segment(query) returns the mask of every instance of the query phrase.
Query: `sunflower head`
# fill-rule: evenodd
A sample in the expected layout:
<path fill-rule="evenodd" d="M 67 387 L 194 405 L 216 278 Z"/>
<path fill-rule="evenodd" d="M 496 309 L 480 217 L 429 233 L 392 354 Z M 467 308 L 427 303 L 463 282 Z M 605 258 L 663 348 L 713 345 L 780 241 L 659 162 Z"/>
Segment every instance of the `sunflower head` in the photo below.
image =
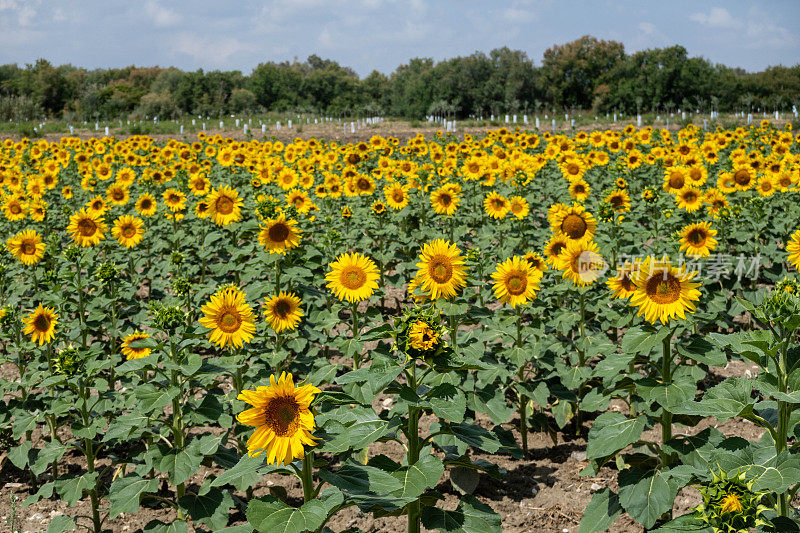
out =
<path fill-rule="evenodd" d="M 405 311 L 403 315 L 395 319 L 395 334 L 396 346 L 410 359 L 423 359 L 432 363 L 437 355 L 443 355 L 448 348 L 443 336 L 445 332 L 440 313 L 434 306 L 416 306 Z"/>
<path fill-rule="evenodd" d="M 368 299 L 378 287 L 378 282 L 380 274 L 376 265 L 370 258 L 357 252 L 341 254 L 336 260 L 330 264 L 331 271 L 326 274 L 327 287 L 341 300 L 353 303 Z"/>
<path fill-rule="evenodd" d="M 153 325 L 157 328 L 169 334 L 173 333 L 186 322 L 186 314 L 179 306 L 165 304 L 158 302 L 154 302 L 151 306 L 151 313 Z"/>
<path fill-rule="evenodd" d="M 229 289 L 225 287 L 210 297 L 210 301 L 200 308 L 204 316 L 198 320 L 201 325 L 210 329 L 209 340 L 219 347 L 232 347 L 241 348 L 243 344 L 252 340 L 255 334 L 255 324 L 253 310 L 246 301 L 244 293 L 238 288 Z"/>
<path fill-rule="evenodd" d="M 711 472 L 711 479 L 698 488 L 703 500 L 701 504 L 695 508 L 695 516 L 714 530 L 725 533 L 743 533 L 767 524 L 764 514 L 768 507 L 764 498 L 771 492 L 767 490 L 754 491 L 753 488 L 757 478 L 747 479 L 747 468 L 739 468 L 735 472 L 727 473 L 720 469 L 719 472 Z"/>
<path fill-rule="evenodd" d="M 434 300 L 442 297 L 448 299 L 454 297 L 466 284 L 466 271 L 464 258 L 456 245 L 441 239 L 437 239 L 424 244 L 420 256 L 420 262 L 415 265 L 419 268 L 418 275 L 420 279 L 420 288 Z"/>
<path fill-rule="evenodd" d="M 82 355 L 80 350 L 71 344 L 70 345 L 57 351 L 53 359 L 53 369 L 54 373 L 69 376 L 75 375 L 82 369 L 83 363 Z"/>
<path fill-rule="evenodd" d="M 756 308 L 754 314 L 762 323 L 780 325 L 789 335 L 800 327 L 800 284 L 793 278 L 786 277 L 779 281 L 761 305 Z"/>
<path fill-rule="evenodd" d="M 23 325 L 25 323 L 24 333 L 31 336 L 31 341 L 40 345 L 51 342 L 55 336 L 55 328 L 58 322 L 58 316 L 53 308 L 45 307 L 40 303 L 38 307 L 34 310 L 26 317 L 22 318 Z"/>
<path fill-rule="evenodd" d="M 138 331 L 124 337 L 121 348 L 121 350 L 128 360 L 148 357 L 151 353 L 151 348 L 147 346 L 147 341 L 150 337 L 150 335 L 140 331 Z"/>
<path fill-rule="evenodd" d="M 501 302 L 509 305 L 513 308 L 525 304 L 534 299 L 539 288 L 539 283 L 542 277 L 542 271 L 532 266 L 530 262 L 523 257 L 515 256 L 498 264 L 491 278 L 494 280 L 493 289 L 496 296 Z"/>
<path fill-rule="evenodd" d="M 265 302 L 264 309 L 264 315 L 269 325 L 274 331 L 279 332 L 286 330 L 294 330 L 304 314 L 301 308 L 301 300 L 293 293 L 282 292 L 270 298 Z"/>
<path fill-rule="evenodd" d="M 322 391 L 309 383 L 296 388 L 292 375 L 284 372 L 278 377 L 271 375 L 269 386 L 260 386 L 253 390 L 242 390 L 237 398 L 254 406 L 236 415 L 239 422 L 256 428 L 247 443 L 248 455 L 255 457 L 266 452 L 268 464 L 278 464 L 289 465 L 294 460 L 304 456 L 306 446 L 314 446 L 317 440 L 312 434 L 315 428 L 314 415 L 310 408 L 315 395 Z"/>
<path fill-rule="evenodd" d="M 659 260 L 653 257 L 648 257 L 642 263 L 633 279 L 635 287 L 634 293 L 630 299 L 630 305 L 638 307 L 638 315 L 643 315 L 651 324 L 658 320 L 665 325 L 675 318 L 684 318 L 687 311 L 694 312 L 695 308 L 694 302 L 698 300 L 701 294 L 698 288 L 701 284 L 692 282 L 697 272 L 687 272 L 685 266 L 680 268 L 673 267 L 667 258 Z"/>

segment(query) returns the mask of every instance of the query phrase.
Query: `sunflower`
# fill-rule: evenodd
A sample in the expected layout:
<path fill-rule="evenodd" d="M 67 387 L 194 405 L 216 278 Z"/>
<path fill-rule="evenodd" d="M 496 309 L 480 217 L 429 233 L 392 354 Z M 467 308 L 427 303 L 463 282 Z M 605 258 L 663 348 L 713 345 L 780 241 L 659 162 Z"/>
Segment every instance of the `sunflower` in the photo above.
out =
<path fill-rule="evenodd" d="M 627 261 L 623 265 L 618 267 L 617 271 L 617 275 L 611 278 L 607 281 L 607 285 L 612 292 L 612 299 L 621 299 L 628 298 L 634 294 L 635 290 L 635 286 L 632 279 L 636 274 L 636 267 Z"/>
<path fill-rule="evenodd" d="M 276 217 L 265 220 L 261 226 L 261 230 L 258 236 L 259 243 L 263 246 L 271 253 L 284 253 L 288 250 L 298 246 L 303 231 L 296 228 L 298 222 L 292 219 L 287 219 L 282 212 Z"/>
<path fill-rule="evenodd" d="M 162 197 L 169 209 L 173 212 L 183 211 L 186 207 L 186 195 L 181 191 L 172 188 L 168 188 L 162 193 Z"/>
<path fill-rule="evenodd" d="M 528 252 L 523 256 L 526 261 L 531 265 L 531 267 L 541 272 L 542 274 L 548 269 L 546 261 L 536 252 Z"/>
<path fill-rule="evenodd" d="M 431 204 L 434 210 L 438 214 L 453 215 L 456 211 L 460 202 L 460 197 L 449 189 L 444 187 L 441 187 L 432 193 L 430 197 Z"/>
<path fill-rule="evenodd" d="M 514 196 L 509 198 L 510 211 L 516 218 L 520 220 L 525 218 L 529 214 L 530 210 L 529 204 L 526 199 L 520 196 Z"/>
<path fill-rule="evenodd" d="M 121 245 L 127 248 L 132 248 L 141 242 L 144 233 L 143 222 L 141 219 L 128 215 L 123 215 L 116 220 L 112 229 L 112 235 Z"/>
<path fill-rule="evenodd" d="M 300 306 L 302 301 L 293 293 L 287 293 L 282 291 L 277 295 L 273 296 L 266 301 L 264 315 L 269 325 L 274 331 L 279 332 L 286 330 L 294 330 L 304 314 Z"/>
<path fill-rule="evenodd" d="M 755 171 L 746 164 L 736 164 L 733 169 L 732 176 L 735 188 L 740 191 L 744 191 L 750 189 L 755 182 Z"/>
<path fill-rule="evenodd" d="M 659 320 L 665 325 L 672 319 L 676 317 L 685 318 L 685 311 L 693 312 L 695 308 L 693 301 L 699 300 L 700 292 L 697 288 L 701 284 L 690 281 L 696 276 L 697 272 L 687 272 L 685 266 L 680 268 L 672 267 L 666 258 L 659 262 L 654 257 L 649 257 L 643 261 L 633 278 L 635 289 L 630 301 L 630 305 L 638 307 L 637 315 L 644 315 L 645 319 L 651 323 Z"/>
<path fill-rule="evenodd" d="M 343 301 L 346 300 L 352 303 L 367 299 L 371 296 L 374 290 L 378 288 L 378 282 L 380 275 L 377 266 L 370 258 L 359 253 L 353 252 L 340 255 L 337 260 L 330 264 L 331 271 L 326 274 L 327 288 L 331 289 L 336 297 Z"/>
<path fill-rule="evenodd" d="M 572 198 L 578 201 L 582 201 L 586 200 L 589 196 L 591 190 L 589 184 L 585 181 L 581 179 L 573 182 L 569 186 L 569 193 Z"/>
<path fill-rule="evenodd" d="M 523 305 L 536 298 L 536 293 L 539 289 L 539 282 L 542 277 L 542 272 L 531 265 L 524 257 L 515 256 L 497 265 L 495 272 L 491 276 L 494 281 L 493 290 L 498 300 L 514 308 L 519 305 Z"/>
<path fill-rule="evenodd" d="M 70 217 L 70 222 L 67 228 L 67 232 L 72 234 L 73 241 L 83 247 L 97 245 L 104 238 L 107 227 L 101 216 L 90 214 L 85 207 Z"/>
<path fill-rule="evenodd" d="M 124 338 L 122 343 L 121 350 L 128 360 L 148 357 L 151 353 L 151 349 L 146 347 L 137 347 L 130 345 L 138 341 L 143 341 L 150 338 L 149 334 L 142 332 L 136 332 L 129 335 Z"/>
<path fill-rule="evenodd" d="M 157 207 L 156 199 L 149 193 L 144 192 L 140 195 L 135 205 L 136 211 L 142 216 L 149 217 L 155 214 Z"/>
<path fill-rule="evenodd" d="M 123 205 L 127 204 L 130 198 L 130 194 L 128 188 L 118 183 L 114 183 L 108 187 L 106 191 L 106 195 L 109 201 L 115 205 Z"/>
<path fill-rule="evenodd" d="M 693 212 L 699 210 L 703 203 L 703 196 L 699 189 L 691 186 L 688 186 L 677 193 L 675 198 L 677 206 L 682 209 L 684 209 L 688 212 Z"/>
<path fill-rule="evenodd" d="M 241 208 L 244 202 L 239 197 L 239 192 L 225 184 L 211 192 L 207 199 L 211 214 L 216 225 L 223 226 L 239 221 L 241 218 Z"/>
<path fill-rule="evenodd" d="M 410 328 L 408 333 L 409 345 L 414 349 L 418 351 L 423 352 L 433 349 L 439 344 L 440 336 L 430 325 L 423 320 L 417 320 Z"/>
<path fill-rule="evenodd" d="M 13 197 L 9 197 L 4 201 L 3 208 L 4 216 L 10 221 L 16 221 L 25 219 L 27 207 L 20 199 Z"/>
<path fill-rule="evenodd" d="M 564 235 L 571 240 L 586 242 L 591 241 L 597 228 L 597 223 L 592 214 L 585 210 L 583 206 L 577 204 L 560 212 L 554 216 L 551 222 L 551 226 L 554 231 Z"/>
<path fill-rule="evenodd" d="M 800 270 L 800 230 L 797 230 L 790 238 L 786 246 L 786 249 L 788 253 L 788 259 L 790 263 L 792 263 L 797 270 Z"/>
<path fill-rule="evenodd" d="M 374 214 L 381 215 L 386 212 L 386 206 L 382 201 L 378 200 L 374 202 L 373 203 L 371 207 L 371 208 Z"/>
<path fill-rule="evenodd" d="M 394 210 L 400 210 L 407 206 L 409 202 L 409 196 L 407 188 L 398 183 L 394 183 L 384 188 L 384 197 L 385 195 L 387 205 Z"/>
<path fill-rule="evenodd" d="M 631 205 L 631 199 L 626 190 L 619 189 L 611 192 L 604 200 L 618 213 L 630 211 Z"/>
<path fill-rule="evenodd" d="M 686 169 L 680 166 L 673 166 L 666 169 L 664 178 L 663 189 L 671 193 L 676 193 L 683 189 L 687 185 L 688 177 Z"/>
<path fill-rule="evenodd" d="M 98 216 L 102 216 L 108 209 L 107 203 L 102 196 L 98 195 L 91 199 L 87 202 L 86 207 L 87 213 Z"/>
<path fill-rule="evenodd" d="M 41 235 L 34 230 L 25 230 L 8 239 L 7 244 L 8 251 L 18 260 L 23 264 L 28 266 L 37 264 L 43 258 L 46 246 L 42 241 Z"/>
<path fill-rule="evenodd" d="M 715 248 L 718 241 L 713 237 L 717 234 L 717 230 L 712 229 L 709 221 L 686 225 L 680 232 L 680 250 L 686 252 L 689 257 L 707 257 Z"/>
<path fill-rule="evenodd" d="M 210 301 L 201 308 L 204 315 L 198 320 L 201 325 L 212 330 L 209 335 L 210 341 L 220 347 L 233 346 L 239 348 L 252 339 L 255 332 L 255 326 L 253 312 L 245 300 L 244 294 L 238 290 L 222 290 L 211 296 Z"/>
<path fill-rule="evenodd" d="M 756 187 L 758 194 L 763 197 L 767 197 L 771 196 L 775 193 L 777 189 L 776 185 L 775 180 L 772 176 L 768 175 L 763 175 L 758 179 Z"/>
<path fill-rule="evenodd" d="M 578 286 L 585 286 L 594 283 L 603 273 L 607 266 L 602 256 L 598 253 L 597 245 L 593 242 L 571 241 L 566 247 L 557 257 L 555 267 L 563 271 L 562 276 L 565 279 L 569 279 L 574 284 Z"/>
<path fill-rule="evenodd" d="M 53 308 L 44 308 L 40 302 L 39 306 L 27 317 L 21 319 L 26 326 L 23 331 L 24 334 L 31 335 L 31 341 L 40 345 L 51 342 L 55 335 L 55 328 L 58 316 Z"/>
<path fill-rule="evenodd" d="M 487 214 L 489 216 L 496 219 L 500 219 L 504 218 L 510 209 L 510 205 L 508 199 L 502 196 L 495 191 L 490 192 L 484 200 L 484 207 Z"/>
<path fill-rule="evenodd" d="M 420 287 L 424 292 L 428 293 L 431 299 L 437 299 L 441 297 L 448 299 L 454 296 L 458 290 L 466 285 L 466 270 L 464 266 L 464 260 L 457 246 L 440 238 L 427 243 L 423 246 L 420 256 L 420 261 L 416 266 L 420 269 L 417 275 L 421 277 Z"/>
<path fill-rule="evenodd" d="M 722 192 L 717 189 L 708 189 L 705 194 L 703 200 L 708 205 L 707 210 L 710 215 L 716 218 L 719 213 L 723 208 L 727 208 L 729 205 L 727 198 Z"/>
<path fill-rule="evenodd" d="M 270 376 L 270 386 L 260 386 L 255 390 L 242 390 L 237 398 L 254 406 L 238 414 L 237 419 L 240 423 L 257 428 L 247 441 L 248 455 L 255 457 L 266 451 L 268 464 L 278 464 L 289 465 L 293 460 L 304 457 L 304 446 L 312 446 L 316 444 L 311 432 L 315 429 L 314 416 L 310 409 L 310 405 L 315 395 L 322 391 L 311 384 L 295 387 L 292 376 L 284 372 L 278 377 Z"/>
<path fill-rule="evenodd" d="M 552 236 L 550 240 L 545 245 L 544 254 L 547 258 L 547 262 L 553 266 L 557 265 L 558 258 L 562 252 L 566 249 L 567 244 L 572 241 L 565 235 L 561 234 L 557 234 Z"/>

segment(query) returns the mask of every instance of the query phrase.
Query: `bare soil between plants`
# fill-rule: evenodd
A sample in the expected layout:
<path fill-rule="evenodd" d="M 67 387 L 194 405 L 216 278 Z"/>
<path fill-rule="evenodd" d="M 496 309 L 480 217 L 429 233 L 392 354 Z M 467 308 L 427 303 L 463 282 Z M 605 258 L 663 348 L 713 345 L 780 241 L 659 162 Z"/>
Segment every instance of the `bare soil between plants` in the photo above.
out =
<path fill-rule="evenodd" d="M 492 507 L 502 518 L 503 531 L 510 533 L 537 532 L 549 533 L 576 532 L 584 510 L 594 492 L 607 486 L 616 491 L 616 472 L 606 467 L 595 477 L 583 477 L 578 474 L 586 465 L 586 432 L 592 423 L 588 421 L 581 436 L 574 436 L 570 426 L 558 432 L 557 444 L 545 433 L 529 433 L 529 455 L 521 460 L 508 455 L 473 452 L 473 458 L 492 461 L 506 471 L 501 481 L 482 473 L 473 494 L 479 501 Z M 0 452 L 0 531 L 44 532 L 53 518 L 59 515 L 77 516 L 90 514 L 88 499 L 71 507 L 56 498 L 44 500 L 25 508 L 21 503 L 34 492 L 26 473 L 13 466 L 6 458 L 6 450 Z M 374 518 L 351 507 L 337 514 L 327 525 L 336 532 L 355 526 L 366 532 L 403 531 L 406 526 L 404 517 Z M 151 504 L 149 499 L 136 514 L 119 516 L 103 525 L 112 532 L 134 533 L 154 519 L 169 523 L 177 518 L 173 509 Z M 764 431 L 745 420 L 732 419 L 721 425 L 711 417 L 694 428 L 676 427 L 675 434 L 693 434 L 712 425 L 728 436 L 738 436 L 751 440 L 758 440 Z M 302 498 L 302 488 L 295 478 L 268 474 L 255 486 L 255 497 L 269 494 L 270 487 L 281 486 L 287 489 L 289 503 L 298 504 Z M 757 369 L 747 362 L 733 361 L 725 369 L 713 369 L 707 379 L 712 382 L 728 376 L 754 376 Z M 446 473 L 436 488 L 446 499 L 438 504 L 444 509 L 455 509 L 461 497 Z M 700 503 L 699 492 L 687 487 L 675 498 L 674 513 L 681 514 Z M 383 454 L 399 462 L 405 453 L 396 443 L 375 443 L 369 447 L 369 457 Z M 61 463 L 61 468 L 68 473 L 79 475 L 85 471 L 86 464 L 78 454 L 67 453 Z M 222 469 L 202 467 L 187 483 L 188 490 L 196 490 L 207 477 L 222 474 Z M 642 528 L 623 513 L 609 531 L 624 533 L 641 532 Z M 237 493 L 242 507 L 231 510 L 230 525 L 244 523 L 244 493 Z M 516 417 L 502 426 L 514 433 L 520 446 Z M 380 396 L 375 401 L 375 408 L 389 407 L 392 397 Z M 15 379 L 11 366 L 5 365 L 0 372 L 5 379 Z M 420 431 L 425 432 L 432 421 L 423 419 Z M 482 426 L 492 428 L 488 418 L 478 418 Z M 653 430 L 644 438 L 655 439 L 659 430 Z M 196 528 L 190 525 L 189 531 L 209 531 L 202 526 Z M 48 481 L 49 472 L 41 475 L 41 483 Z M 168 490 L 167 481 L 162 481 L 163 490 Z M 620 405 L 612 404 L 611 409 L 621 409 Z"/>

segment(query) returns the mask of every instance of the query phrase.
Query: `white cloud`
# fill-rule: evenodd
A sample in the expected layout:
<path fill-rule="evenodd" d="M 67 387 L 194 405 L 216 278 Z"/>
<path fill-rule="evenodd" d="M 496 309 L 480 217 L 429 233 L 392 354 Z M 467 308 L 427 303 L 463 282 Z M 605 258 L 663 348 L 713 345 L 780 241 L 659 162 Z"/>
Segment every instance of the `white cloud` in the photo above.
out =
<path fill-rule="evenodd" d="M 655 35 L 658 31 L 655 25 L 649 22 L 641 22 L 636 26 L 641 32 L 647 35 Z"/>
<path fill-rule="evenodd" d="M 167 27 L 175 25 L 180 22 L 181 18 L 179 14 L 169 8 L 161 6 L 154 0 L 148 0 L 144 5 L 144 9 L 147 16 L 151 18 L 157 27 Z"/>
<path fill-rule="evenodd" d="M 329 49 L 333 47 L 334 43 L 333 39 L 328 28 L 324 28 L 318 37 L 318 41 L 319 45 L 325 49 Z"/>
<path fill-rule="evenodd" d="M 234 55 L 250 51 L 253 47 L 234 38 L 221 38 L 217 39 L 201 37 L 195 34 L 181 32 L 172 41 L 172 49 L 175 53 L 188 56 L 200 64 L 210 64 L 216 67 L 228 67 L 229 59 Z"/>
<path fill-rule="evenodd" d="M 742 27 L 742 22 L 734 18 L 727 9 L 717 7 L 712 9 L 707 13 L 698 12 L 690 15 L 690 20 L 709 27 L 722 28 L 733 28 Z"/>

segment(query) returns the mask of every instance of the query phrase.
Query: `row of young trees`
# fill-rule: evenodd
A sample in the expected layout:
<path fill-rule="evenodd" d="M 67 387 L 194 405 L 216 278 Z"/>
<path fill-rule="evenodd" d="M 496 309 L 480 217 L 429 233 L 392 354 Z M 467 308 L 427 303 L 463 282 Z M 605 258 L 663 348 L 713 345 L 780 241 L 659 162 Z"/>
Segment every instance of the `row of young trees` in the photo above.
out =
<path fill-rule="evenodd" d="M 725 111 L 800 107 L 800 65 L 771 67 L 762 72 L 752 73 L 689 56 L 681 45 L 626 54 L 622 43 L 587 36 L 546 50 L 539 67 L 524 52 L 502 48 L 437 62 L 429 58 L 414 58 L 387 76 L 377 71 L 362 79 L 351 69 L 313 55 L 303 62 L 260 63 L 248 76 L 236 71 L 184 72 L 176 68 L 134 67 L 88 70 L 68 65 L 54 66 L 44 59 L 23 67 L 13 64 L 0 66 L 0 120 L 46 117 L 87 120 L 137 116 L 172 118 L 185 114 L 219 116 L 223 114 L 292 110 L 342 116 L 373 113 L 417 119 L 429 114 L 457 117 L 499 115 L 503 113 L 532 113 L 550 109 L 592 109 L 597 112 L 669 111 L 680 108 Z"/>

